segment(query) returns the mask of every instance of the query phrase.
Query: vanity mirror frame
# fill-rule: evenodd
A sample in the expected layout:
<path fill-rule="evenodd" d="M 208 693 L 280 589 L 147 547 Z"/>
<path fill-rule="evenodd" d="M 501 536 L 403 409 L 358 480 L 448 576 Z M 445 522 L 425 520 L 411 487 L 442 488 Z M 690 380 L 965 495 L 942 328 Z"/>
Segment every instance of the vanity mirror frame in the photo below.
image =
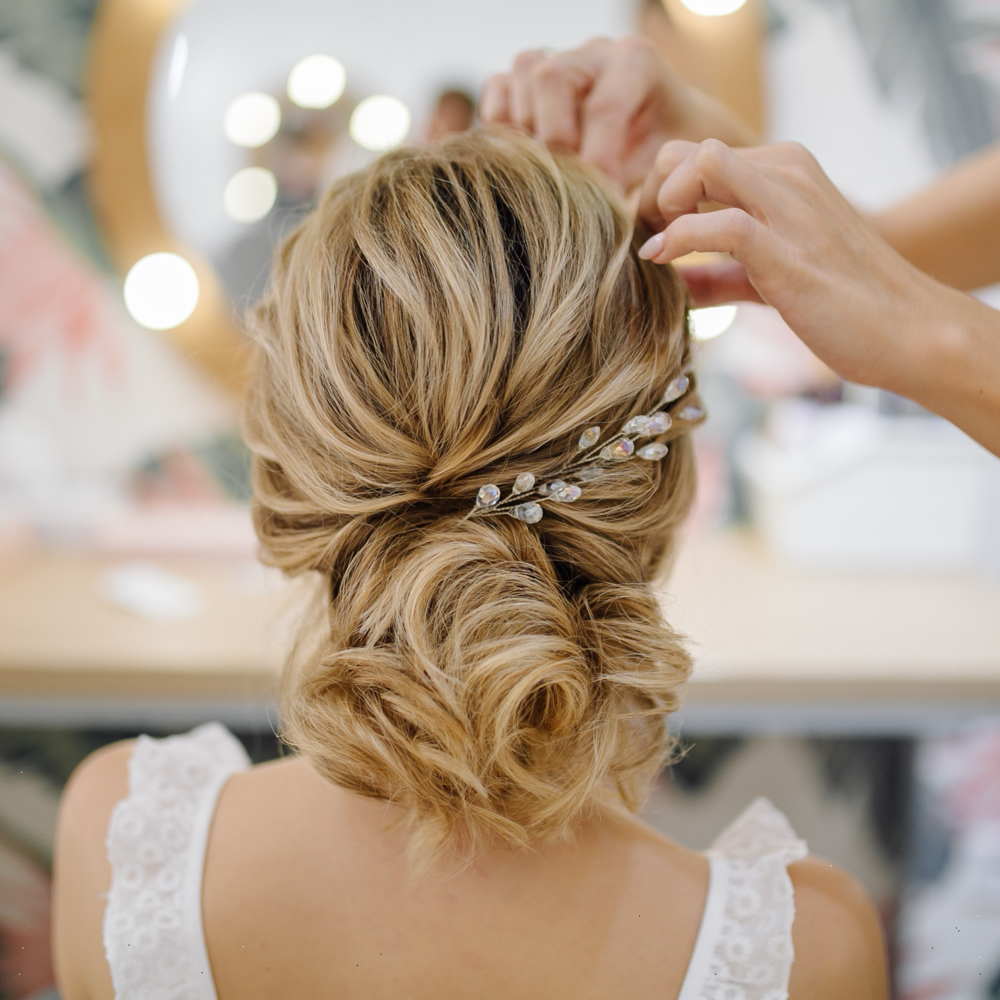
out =
<path fill-rule="evenodd" d="M 193 266 L 199 282 L 199 299 L 191 316 L 179 325 L 159 332 L 218 384 L 239 397 L 245 392 L 249 373 L 249 345 L 236 326 L 231 304 L 211 263 L 191 247 L 180 243 L 170 232 L 160 212 L 153 188 L 147 145 L 147 99 L 159 40 L 191 0 L 101 0 L 95 14 L 84 78 L 85 101 L 93 132 L 94 146 L 87 177 L 89 195 L 111 257 L 123 276 L 138 259 L 158 251 L 176 252 Z"/>

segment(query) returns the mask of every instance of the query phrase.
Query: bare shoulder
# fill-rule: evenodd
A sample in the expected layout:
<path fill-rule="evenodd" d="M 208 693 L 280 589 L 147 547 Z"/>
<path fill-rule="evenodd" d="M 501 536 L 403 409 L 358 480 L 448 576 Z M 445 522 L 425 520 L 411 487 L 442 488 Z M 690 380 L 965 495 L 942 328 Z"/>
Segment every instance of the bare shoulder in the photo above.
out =
<path fill-rule="evenodd" d="M 81 762 L 73 773 L 63 793 L 60 809 L 60 822 L 65 818 L 73 819 L 74 823 L 107 819 L 115 804 L 128 793 L 128 765 L 136 741 L 130 740 L 108 745 L 91 754 Z"/>
<path fill-rule="evenodd" d="M 53 949 L 61 996 L 66 1000 L 101 1000 L 114 996 L 109 972 L 104 958 L 102 928 L 105 899 L 110 883 L 111 874 L 105 847 L 108 825 L 114 806 L 128 794 L 128 764 L 134 744 L 130 741 L 111 745 L 94 752 L 78 766 L 66 787 L 61 800 L 55 845 L 53 899 Z"/>
<path fill-rule="evenodd" d="M 57 828 L 55 861 L 57 894 L 75 883 L 76 878 L 86 873 L 88 877 L 110 876 L 104 845 L 111 814 L 117 802 L 126 797 L 128 790 L 128 765 L 135 742 L 128 741 L 109 745 L 91 754 L 76 768 L 62 795 Z"/>
<path fill-rule="evenodd" d="M 888 995 L 885 949 L 880 920 L 873 904 L 858 882 L 842 868 L 820 858 L 810 856 L 788 867 L 795 898 L 795 918 L 793 926 L 794 961 L 789 986 L 789 1000 L 884 1000 Z"/>

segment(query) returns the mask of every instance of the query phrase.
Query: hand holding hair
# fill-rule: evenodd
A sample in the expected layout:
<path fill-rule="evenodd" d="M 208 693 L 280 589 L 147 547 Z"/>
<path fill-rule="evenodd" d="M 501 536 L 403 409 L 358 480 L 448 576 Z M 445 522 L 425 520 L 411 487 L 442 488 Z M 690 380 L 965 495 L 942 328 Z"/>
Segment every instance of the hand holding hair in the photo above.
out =
<path fill-rule="evenodd" d="M 648 40 L 634 34 L 618 40 L 596 37 L 577 49 L 560 53 L 529 49 L 517 55 L 510 72 L 495 75 L 485 84 L 479 112 L 483 122 L 516 125 L 547 145 L 579 152 L 584 160 L 595 165 L 626 191 L 641 183 L 652 166 L 658 148 L 666 140 L 677 138 L 697 140 L 715 136 L 737 146 L 754 142 L 749 130 L 718 102 L 687 84 L 665 63 Z"/>
<path fill-rule="evenodd" d="M 796 143 L 735 150 L 714 139 L 699 144 L 673 140 L 662 147 L 641 194 L 639 221 L 660 231 L 644 244 L 639 255 L 662 265 L 694 251 L 729 253 L 738 267 L 700 268 L 692 275 L 699 301 L 705 303 L 752 297 L 775 307 L 800 338 L 841 377 L 903 394 L 949 419 L 995 453 L 1000 455 L 1000 315 L 977 300 L 944 286 L 910 264 L 885 243 L 831 183 L 813 157 Z M 723 205 L 719 211 L 699 212 L 699 206 L 709 201 Z"/>

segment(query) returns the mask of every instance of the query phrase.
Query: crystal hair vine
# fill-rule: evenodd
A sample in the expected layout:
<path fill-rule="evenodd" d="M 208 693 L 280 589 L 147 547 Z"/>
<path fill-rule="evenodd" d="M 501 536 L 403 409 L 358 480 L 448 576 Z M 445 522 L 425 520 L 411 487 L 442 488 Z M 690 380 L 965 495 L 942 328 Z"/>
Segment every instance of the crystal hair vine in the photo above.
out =
<path fill-rule="evenodd" d="M 668 454 L 669 445 L 654 440 L 636 449 L 636 441 L 642 438 L 654 438 L 681 424 L 686 425 L 681 430 L 686 430 L 705 419 L 705 411 L 697 395 L 687 397 L 691 383 L 687 373 L 672 379 L 657 405 L 648 413 L 631 417 L 614 436 L 602 443 L 603 429 L 597 425 L 586 428 L 580 436 L 576 455 L 553 474 L 553 479 L 543 484 L 537 483 L 534 473 L 524 472 L 517 476 L 510 493 L 503 498 L 500 488 L 492 483 L 480 487 L 473 508 L 466 517 L 490 514 L 507 514 L 525 523 L 535 524 L 543 517 L 543 502 L 573 503 L 584 493 L 580 483 L 586 484 L 635 457 L 652 462 L 661 460 Z M 670 412 L 679 400 L 685 404 L 676 412 Z"/>

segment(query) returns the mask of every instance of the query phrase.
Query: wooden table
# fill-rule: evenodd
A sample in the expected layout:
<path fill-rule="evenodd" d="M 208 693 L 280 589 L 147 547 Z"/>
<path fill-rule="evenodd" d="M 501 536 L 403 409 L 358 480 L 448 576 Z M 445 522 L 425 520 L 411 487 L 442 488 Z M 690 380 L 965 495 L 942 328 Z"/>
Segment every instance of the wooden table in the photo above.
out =
<path fill-rule="evenodd" d="M 237 560 L 178 558 L 149 560 L 197 584 L 204 604 L 200 614 L 189 619 L 167 622 L 147 621 L 111 604 L 105 597 L 105 572 L 119 562 L 68 552 L 42 552 L 0 569 L 0 725 L 19 724 L 180 728 L 217 718 L 239 728 L 256 729 L 271 725 L 281 667 L 294 625 L 295 591 L 253 564 Z"/>
<path fill-rule="evenodd" d="M 1000 586 L 976 578 L 934 575 L 876 576 L 794 571 L 775 562 L 751 532 L 727 531 L 695 538 L 684 548 L 662 598 L 669 620 L 691 637 L 699 660 L 680 721 L 688 730 L 868 733 L 925 732 L 985 713 L 1000 714 Z M 283 655 L 293 632 L 302 594 L 244 563 L 187 558 L 156 561 L 200 585 L 204 606 L 197 616 L 177 622 L 148 622 L 110 604 L 103 594 L 106 563 L 86 554 L 43 551 L 0 568 L 0 724 L 185 725 L 213 716 L 246 728 L 270 725 Z"/>
<path fill-rule="evenodd" d="M 956 722 L 985 714 L 1000 715 L 1000 585 L 978 577 L 929 573 L 875 575 L 793 570 L 771 558 L 761 541 L 750 531 L 729 531 L 697 538 L 683 550 L 663 596 L 667 619 L 692 638 L 698 661 L 683 715 L 686 727 L 724 731 L 757 731 L 865 733 L 926 732 L 951 728 Z"/>

